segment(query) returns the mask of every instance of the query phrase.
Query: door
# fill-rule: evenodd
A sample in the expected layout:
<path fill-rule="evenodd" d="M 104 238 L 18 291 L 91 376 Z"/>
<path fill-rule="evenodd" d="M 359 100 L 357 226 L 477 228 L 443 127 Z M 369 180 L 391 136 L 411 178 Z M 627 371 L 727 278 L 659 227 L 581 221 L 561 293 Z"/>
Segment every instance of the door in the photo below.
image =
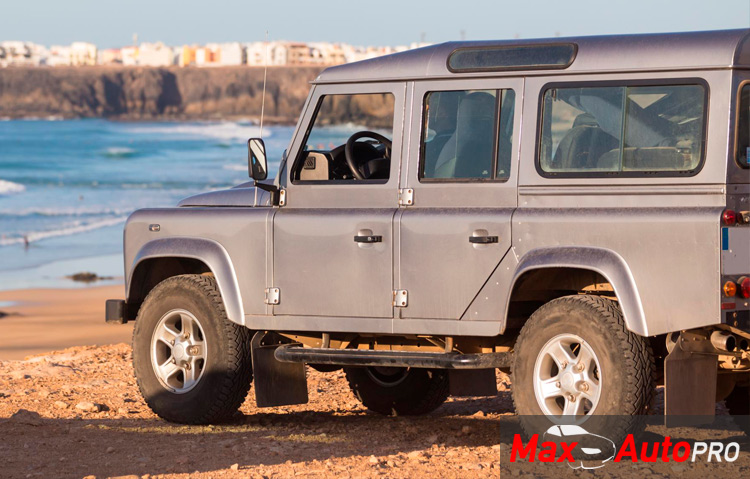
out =
<path fill-rule="evenodd" d="M 398 179 L 405 86 L 400 84 L 317 85 L 301 124 L 310 126 L 300 130 L 292 145 L 286 176 L 286 205 L 277 209 L 273 222 L 273 286 L 280 289 L 279 303 L 274 308 L 274 314 L 337 317 L 393 318 L 392 298 L 393 282 L 393 224 L 398 202 Z"/>
<path fill-rule="evenodd" d="M 398 221 L 399 245 L 397 288 L 407 291 L 408 305 L 400 310 L 400 318 L 460 319 L 511 246 L 511 217 L 517 205 L 517 164 L 523 79 L 496 79 L 488 80 L 419 82 L 415 85 L 411 129 L 414 140 L 409 150 L 408 169 L 402 175 L 404 187 L 413 190 L 413 205 L 403 207 Z M 472 318 L 479 320 L 497 320 L 497 318 Z"/>

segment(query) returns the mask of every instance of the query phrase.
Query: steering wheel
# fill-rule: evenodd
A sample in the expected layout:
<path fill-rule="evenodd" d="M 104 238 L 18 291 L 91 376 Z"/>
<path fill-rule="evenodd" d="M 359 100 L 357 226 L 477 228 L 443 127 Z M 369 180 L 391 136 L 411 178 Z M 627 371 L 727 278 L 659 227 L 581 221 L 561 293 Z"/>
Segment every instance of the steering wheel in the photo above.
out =
<path fill-rule="evenodd" d="M 353 134 L 347 141 L 345 145 L 345 156 L 348 167 L 355 178 L 359 180 L 364 180 L 370 178 L 373 172 L 369 166 L 371 163 L 375 164 L 389 159 L 392 142 L 386 137 L 378 133 L 370 131 L 360 131 Z M 355 143 L 362 138 L 372 138 L 386 147 L 384 157 L 373 145 L 365 143 L 360 143 L 356 145 L 361 145 L 360 150 L 364 147 L 371 151 L 360 151 L 357 156 L 369 156 L 369 158 L 359 159 L 355 159 Z M 361 170 L 365 167 L 365 173 Z"/>

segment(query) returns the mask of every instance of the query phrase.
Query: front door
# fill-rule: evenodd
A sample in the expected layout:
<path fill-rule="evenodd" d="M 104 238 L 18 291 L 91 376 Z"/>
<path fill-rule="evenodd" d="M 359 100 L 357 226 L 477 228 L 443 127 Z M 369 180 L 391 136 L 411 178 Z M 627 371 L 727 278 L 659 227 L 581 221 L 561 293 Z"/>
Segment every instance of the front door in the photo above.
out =
<path fill-rule="evenodd" d="M 517 205 L 517 165 L 520 124 L 519 114 L 523 83 L 521 79 L 419 82 L 415 85 L 411 129 L 414 140 L 409 150 L 408 171 L 403 173 L 402 187 L 413 189 L 413 205 L 402 207 L 398 226 L 399 230 L 398 289 L 407 290 L 409 304 L 400 310 L 401 318 L 460 319 L 511 246 L 511 216 Z M 497 318 L 476 318 L 472 320 L 497 320 Z"/>
<path fill-rule="evenodd" d="M 273 286 L 280 289 L 279 303 L 274 308 L 274 315 L 289 315 L 339 317 L 392 318 L 393 262 L 393 225 L 398 202 L 398 172 L 402 141 L 401 130 L 405 89 L 404 84 L 378 84 L 374 85 L 316 86 L 301 124 L 311 126 L 300 131 L 290 150 L 289 165 L 286 169 L 286 205 L 276 211 L 273 222 Z"/>

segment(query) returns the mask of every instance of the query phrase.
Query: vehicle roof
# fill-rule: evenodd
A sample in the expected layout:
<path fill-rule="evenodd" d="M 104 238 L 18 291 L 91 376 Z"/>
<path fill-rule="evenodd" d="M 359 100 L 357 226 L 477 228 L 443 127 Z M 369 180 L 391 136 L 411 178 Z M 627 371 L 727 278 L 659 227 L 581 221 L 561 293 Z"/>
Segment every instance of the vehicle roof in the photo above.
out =
<path fill-rule="evenodd" d="M 323 71 L 313 83 L 339 83 L 437 78 L 476 77 L 528 74 L 536 75 L 592 72 L 627 71 L 650 71 L 728 68 L 750 68 L 750 29 L 675 33 L 595 36 L 524 40 L 478 41 L 448 42 L 352 63 L 330 67 Z M 450 54 L 458 48 L 563 44 L 572 43 L 577 44 L 577 54 L 572 64 L 567 68 L 482 72 L 452 73 L 446 65 Z"/>

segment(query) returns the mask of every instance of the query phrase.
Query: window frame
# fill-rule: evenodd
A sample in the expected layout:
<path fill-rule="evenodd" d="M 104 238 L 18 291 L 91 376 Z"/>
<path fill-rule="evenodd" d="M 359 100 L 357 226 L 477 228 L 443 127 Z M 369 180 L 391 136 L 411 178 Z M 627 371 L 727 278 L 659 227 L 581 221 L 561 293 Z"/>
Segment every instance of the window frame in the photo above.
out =
<path fill-rule="evenodd" d="M 346 180 L 300 180 L 293 177 L 298 168 L 301 168 L 305 151 L 321 151 L 319 150 L 305 150 L 305 146 L 314 127 L 319 112 L 325 99 L 330 96 L 382 95 L 390 95 L 393 101 L 393 110 L 391 139 L 392 143 L 396 135 L 396 120 L 397 96 L 391 91 L 381 91 L 383 92 L 337 93 L 323 94 L 318 97 L 317 105 L 315 106 L 305 131 L 296 157 L 289 172 L 289 178 L 291 183 L 295 185 L 339 185 L 362 184 L 386 184 L 391 180 L 389 171 L 389 177 L 384 179 Z"/>
<path fill-rule="evenodd" d="M 499 157 L 499 150 L 500 128 L 502 104 L 502 90 L 513 90 L 514 96 L 512 103 L 514 107 L 512 125 L 515 126 L 515 119 L 516 113 L 515 109 L 517 92 L 512 88 L 474 88 L 472 89 L 459 89 L 426 91 L 421 102 L 421 128 L 419 137 L 418 180 L 421 183 L 505 183 L 510 180 L 511 174 L 502 178 L 497 178 L 497 172 Z M 473 177 L 467 178 L 426 178 L 424 175 L 425 160 L 424 156 L 426 115 L 427 114 L 426 103 L 427 96 L 433 93 L 480 91 L 487 91 L 492 90 L 498 92 L 499 96 L 496 96 L 495 113 L 493 121 L 493 129 L 494 133 L 493 140 L 492 176 L 488 178 Z M 513 166 L 511 158 L 511 168 Z"/>
<path fill-rule="evenodd" d="M 538 95 L 535 156 L 534 164 L 537 172 L 541 177 L 553 179 L 560 178 L 640 178 L 663 177 L 693 177 L 701 172 L 706 162 L 709 119 L 710 89 L 708 82 L 704 78 L 692 77 L 690 78 L 675 78 L 653 79 L 585 81 L 570 81 L 550 82 L 543 85 Z M 543 169 L 541 163 L 542 139 L 544 123 L 544 97 L 547 91 L 558 88 L 586 88 L 609 87 L 658 87 L 661 86 L 701 86 L 704 92 L 703 111 L 704 112 L 700 150 L 700 160 L 694 169 L 690 170 L 614 171 L 609 172 L 603 171 L 551 172 Z M 627 118 L 623 116 L 623 122 Z"/>
<path fill-rule="evenodd" d="M 750 169 L 750 159 L 748 159 L 748 165 L 744 165 L 739 162 L 740 145 L 739 144 L 740 123 L 742 96 L 742 90 L 747 87 L 750 87 L 750 80 L 743 80 L 739 84 L 735 93 L 736 97 L 735 99 L 736 111 L 734 127 L 734 144 L 733 159 L 736 165 L 744 171 Z M 750 123 L 750 118 L 748 118 L 748 123 Z M 750 147 L 749 143 L 748 147 Z"/>

